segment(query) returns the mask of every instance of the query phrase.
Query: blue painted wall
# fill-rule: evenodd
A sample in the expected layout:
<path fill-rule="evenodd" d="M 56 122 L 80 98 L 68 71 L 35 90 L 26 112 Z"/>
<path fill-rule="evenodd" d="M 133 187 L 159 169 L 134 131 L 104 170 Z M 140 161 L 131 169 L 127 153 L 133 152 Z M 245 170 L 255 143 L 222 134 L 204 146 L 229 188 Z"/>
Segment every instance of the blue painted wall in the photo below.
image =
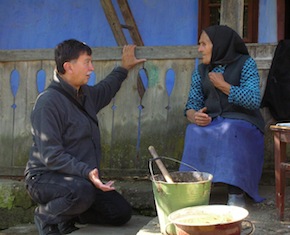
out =
<path fill-rule="evenodd" d="M 277 42 L 277 9 L 276 0 L 260 0 L 259 5 L 259 23 L 258 27 L 259 29 L 258 42 L 261 43 L 273 43 Z"/>
<path fill-rule="evenodd" d="M 75 38 L 85 42 L 92 47 L 105 46 L 117 46 L 115 40 L 102 8 L 100 0 L 0 0 L 0 49 L 23 49 L 46 48 L 54 48 L 57 43 L 69 38 Z M 198 40 L 197 30 L 198 12 L 198 0 L 128 0 L 128 2 L 137 24 L 141 35 L 146 46 L 179 45 L 196 45 Z M 276 0 L 260 0 L 259 13 L 259 23 L 258 42 L 261 43 L 277 42 Z M 116 0 L 112 0 L 113 4 L 117 6 Z M 123 24 L 121 13 L 117 12 L 120 17 Z M 127 37 L 130 44 L 131 42 L 130 37 Z M 125 34 L 129 35 L 127 31 Z"/>
<path fill-rule="evenodd" d="M 85 42 L 92 47 L 103 46 L 117 46 L 99 0 L 0 0 L 0 49 L 22 49 L 45 48 L 54 48 L 57 43 L 69 38 L 75 38 Z M 166 45 L 190 45 L 198 43 L 197 42 L 198 0 L 127 0 L 130 6 L 145 45 L 149 46 Z M 116 0 L 112 0 L 113 4 L 117 5 Z"/>

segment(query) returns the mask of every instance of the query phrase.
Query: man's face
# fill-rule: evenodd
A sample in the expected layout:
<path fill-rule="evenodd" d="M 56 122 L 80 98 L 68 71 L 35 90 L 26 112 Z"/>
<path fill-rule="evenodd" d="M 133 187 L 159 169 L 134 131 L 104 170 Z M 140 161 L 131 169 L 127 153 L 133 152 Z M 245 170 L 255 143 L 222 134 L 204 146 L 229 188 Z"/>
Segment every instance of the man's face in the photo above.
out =
<path fill-rule="evenodd" d="M 87 84 L 88 81 L 90 77 L 90 75 L 94 69 L 94 68 L 92 64 L 92 57 L 87 54 L 88 53 L 82 53 L 78 58 L 78 59 L 70 61 L 70 68 L 69 81 L 68 79 L 69 84 L 78 89 L 80 88 L 80 86 Z"/>
<path fill-rule="evenodd" d="M 200 37 L 199 42 L 198 51 L 202 53 L 202 60 L 203 64 L 210 64 L 211 60 L 212 54 L 213 45 L 207 34 L 203 31 Z"/>

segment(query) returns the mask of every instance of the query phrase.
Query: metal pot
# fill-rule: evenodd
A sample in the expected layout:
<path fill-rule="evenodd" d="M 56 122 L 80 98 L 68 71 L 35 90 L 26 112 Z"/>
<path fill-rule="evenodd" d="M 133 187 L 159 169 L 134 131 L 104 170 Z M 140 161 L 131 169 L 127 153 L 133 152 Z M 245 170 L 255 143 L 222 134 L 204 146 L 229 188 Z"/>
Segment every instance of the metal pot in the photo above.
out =
<path fill-rule="evenodd" d="M 177 235 L 240 235 L 242 231 L 241 225 L 245 220 L 249 213 L 246 209 L 239 207 L 235 206 L 221 205 L 205 205 L 203 206 L 188 207 L 176 211 L 172 213 L 168 216 L 168 220 L 175 225 Z M 253 233 L 254 229 L 253 224 L 249 221 L 246 222 L 250 224 L 250 231 L 248 235 Z"/>

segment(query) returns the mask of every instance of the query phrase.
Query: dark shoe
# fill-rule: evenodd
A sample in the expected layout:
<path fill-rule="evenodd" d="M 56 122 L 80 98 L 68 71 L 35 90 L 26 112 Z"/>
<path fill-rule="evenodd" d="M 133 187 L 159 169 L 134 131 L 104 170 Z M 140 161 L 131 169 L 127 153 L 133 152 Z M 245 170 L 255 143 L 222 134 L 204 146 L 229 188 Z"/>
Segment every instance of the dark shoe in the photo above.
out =
<path fill-rule="evenodd" d="M 58 224 L 58 228 L 62 235 L 63 234 L 69 234 L 73 232 L 74 231 L 78 230 L 80 228 L 75 227 L 75 222 L 73 221 L 66 221 L 68 222 L 63 222 Z"/>
<path fill-rule="evenodd" d="M 36 214 L 34 217 L 34 221 L 37 228 L 39 232 L 39 235 L 61 235 L 60 231 L 59 230 L 57 225 L 55 224 L 44 224 L 41 220 Z"/>
<path fill-rule="evenodd" d="M 230 205 L 237 206 L 245 208 L 246 205 L 244 197 L 244 194 L 229 194 L 228 197 L 228 201 L 227 205 Z"/>

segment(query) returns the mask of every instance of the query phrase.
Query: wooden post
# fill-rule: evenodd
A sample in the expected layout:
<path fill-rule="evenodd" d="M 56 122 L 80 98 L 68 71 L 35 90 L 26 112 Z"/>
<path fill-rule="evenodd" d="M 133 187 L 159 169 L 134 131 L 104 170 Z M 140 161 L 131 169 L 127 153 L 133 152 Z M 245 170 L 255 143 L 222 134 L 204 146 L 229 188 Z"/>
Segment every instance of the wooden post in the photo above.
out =
<path fill-rule="evenodd" d="M 221 0 L 221 5 L 220 24 L 221 25 L 226 25 L 232 28 L 233 29 L 243 38 L 243 24 L 244 4 L 244 0 Z"/>

